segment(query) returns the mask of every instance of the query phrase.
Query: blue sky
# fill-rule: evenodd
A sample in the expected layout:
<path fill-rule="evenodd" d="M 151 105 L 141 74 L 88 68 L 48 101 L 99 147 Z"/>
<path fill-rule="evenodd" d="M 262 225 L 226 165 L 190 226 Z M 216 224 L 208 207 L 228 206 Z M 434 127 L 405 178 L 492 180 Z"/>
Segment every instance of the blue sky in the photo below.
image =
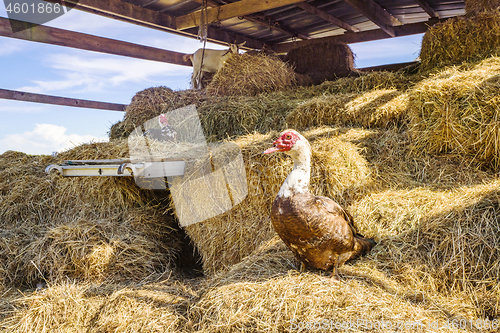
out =
<path fill-rule="evenodd" d="M 82 99 L 128 104 L 135 93 L 149 87 L 158 86 L 166 86 L 176 90 L 188 89 L 192 69 L 188 67 L 162 63 L 25 41 L 0 36 L 0 88 Z M 123 118 L 122 112 L 67 107 L 15 101 L 0 99 L 0 154 L 8 150 L 22 151 L 31 154 L 46 154 L 66 149 L 84 142 L 107 140 L 107 132 L 110 126 Z M 134 25 L 75 10 L 71 11 L 45 25 L 179 52 L 192 53 L 202 45 L 196 40 Z M 418 56 L 422 35 L 411 36 L 349 45 L 356 56 L 356 66 L 361 68 L 376 65 L 412 61 Z M 0 16 L 7 17 L 4 6 L 0 3 Z M 208 43 L 207 47 L 219 49 L 226 47 Z"/>

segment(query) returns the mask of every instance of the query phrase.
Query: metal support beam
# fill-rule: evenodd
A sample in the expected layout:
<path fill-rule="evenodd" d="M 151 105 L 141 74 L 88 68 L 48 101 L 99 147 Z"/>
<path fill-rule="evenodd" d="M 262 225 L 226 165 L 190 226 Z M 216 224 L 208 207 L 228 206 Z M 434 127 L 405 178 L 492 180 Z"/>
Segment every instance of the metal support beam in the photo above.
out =
<path fill-rule="evenodd" d="M 127 42 L 80 33 L 21 21 L 11 20 L 0 17 L 0 36 L 8 37 L 50 44 L 80 49 L 124 56 L 188 66 L 192 66 L 190 61 L 183 61 L 184 53 L 176 52 L 147 46 L 139 45 Z M 14 33 L 11 31 L 11 24 L 21 26 L 24 30 Z"/>
<path fill-rule="evenodd" d="M 115 111 L 125 111 L 126 105 L 122 104 L 118 104 L 103 102 L 85 100 L 69 98 L 47 95 L 39 94 L 17 91 L 2 89 L 0 89 L 0 98 L 5 99 L 29 102 L 48 104 L 67 106 L 85 108 L 106 110 Z"/>
<path fill-rule="evenodd" d="M 356 9 L 371 21 L 378 26 L 391 37 L 397 36 L 394 30 L 394 26 L 401 25 L 401 22 L 390 14 L 373 0 L 343 0 L 347 3 Z"/>

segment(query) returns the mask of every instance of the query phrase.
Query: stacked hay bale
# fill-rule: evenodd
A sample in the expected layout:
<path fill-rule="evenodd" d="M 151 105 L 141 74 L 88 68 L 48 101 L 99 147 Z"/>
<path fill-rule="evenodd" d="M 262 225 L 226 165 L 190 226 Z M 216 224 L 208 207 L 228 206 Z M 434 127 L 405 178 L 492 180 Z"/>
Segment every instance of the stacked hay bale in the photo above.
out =
<path fill-rule="evenodd" d="M 57 159 L 46 156 L 31 156 L 21 153 L 8 151 L 0 156 L 0 221 L 1 227 L 0 250 L 3 268 L 2 281 L 4 285 L 33 285 L 41 281 L 53 283 L 67 279 L 98 281 L 109 278 L 120 280 L 140 280 L 152 275 L 172 270 L 180 243 L 173 217 L 163 214 L 154 208 L 154 197 L 151 192 L 139 189 L 132 179 L 112 177 L 64 178 L 57 175 L 45 175 L 44 170 L 47 164 L 61 162 L 65 159 L 96 159 L 126 157 L 128 149 L 125 142 L 112 143 L 98 143 L 82 145 L 64 153 Z"/>
<path fill-rule="evenodd" d="M 442 23 L 439 23 L 428 29 L 423 38 L 420 56 L 421 62 L 420 70 L 424 71 L 430 71 L 437 67 L 441 67 L 445 65 L 460 64 L 466 61 L 472 61 L 494 55 L 498 54 L 500 46 L 500 10 L 493 10 L 495 11 L 483 12 L 469 18 L 460 17 L 452 19 Z"/>
<path fill-rule="evenodd" d="M 354 56 L 351 50 L 346 44 L 327 42 L 323 42 L 304 46 L 293 49 L 288 52 L 285 59 L 294 69 L 298 74 L 307 75 L 311 80 L 313 84 L 319 84 L 328 80 L 334 80 L 338 78 L 348 76 L 354 73 Z"/>
<path fill-rule="evenodd" d="M 411 133 L 416 151 L 434 154 L 447 153 L 466 157 L 477 165 L 500 171 L 500 114 L 498 92 L 500 88 L 500 58 L 494 57 L 482 61 L 474 65 L 448 69 L 419 83 L 413 90 L 410 97 Z"/>
<path fill-rule="evenodd" d="M 216 73 L 206 90 L 207 94 L 219 96 L 254 96 L 261 93 L 285 90 L 292 87 L 295 82 L 295 74 L 290 66 L 275 56 L 270 56 L 263 54 L 252 55 L 246 54 L 240 55 L 232 54 L 225 62 L 223 67 Z"/>

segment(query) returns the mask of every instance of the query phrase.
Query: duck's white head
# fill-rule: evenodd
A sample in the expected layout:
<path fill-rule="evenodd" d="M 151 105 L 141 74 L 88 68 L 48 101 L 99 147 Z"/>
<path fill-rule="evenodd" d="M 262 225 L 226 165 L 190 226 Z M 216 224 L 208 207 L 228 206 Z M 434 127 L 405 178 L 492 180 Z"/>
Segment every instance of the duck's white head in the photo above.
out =
<path fill-rule="evenodd" d="M 305 154 L 310 156 L 311 152 L 311 148 L 309 143 L 307 139 L 295 130 L 291 129 L 287 129 L 281 133 L 277 139 L 273 143 L 273 147 L 270 148 L 264 151 L 264 154 L 268 154 L 276 152 L 283 152 L 289 155 L 294 159 L 300 159 L 300 156 Z"/>

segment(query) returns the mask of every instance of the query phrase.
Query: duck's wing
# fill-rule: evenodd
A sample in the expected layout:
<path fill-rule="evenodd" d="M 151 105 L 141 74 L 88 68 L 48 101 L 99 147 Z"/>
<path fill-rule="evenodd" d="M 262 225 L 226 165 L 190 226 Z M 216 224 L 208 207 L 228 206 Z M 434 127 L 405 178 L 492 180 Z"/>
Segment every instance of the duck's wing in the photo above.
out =
<path fill-rule="evenodd" d="M 331 214 L 338 216 L 344 219 L 348 223 L 352 230 L 354 235 L 358 234 L 356 226 L 355 226 L 353 217 L 336 202 L 330 198 L 323 196 L 315 196 L 316 203 L 323 205 L 326 210 Z"/>

